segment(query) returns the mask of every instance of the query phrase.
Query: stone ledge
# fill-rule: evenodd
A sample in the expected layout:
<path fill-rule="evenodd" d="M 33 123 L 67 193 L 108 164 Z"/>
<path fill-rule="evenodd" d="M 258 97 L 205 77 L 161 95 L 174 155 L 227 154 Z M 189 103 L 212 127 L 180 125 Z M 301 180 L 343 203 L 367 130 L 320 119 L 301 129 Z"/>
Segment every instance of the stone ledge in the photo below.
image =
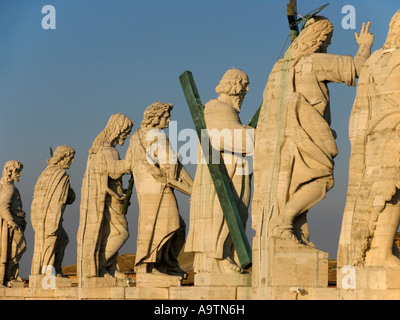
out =
<path fill-rule="evenodd" d="M 252 284 L 252 277 L 250 273 L 245 273 L 241 274 L 237 273 L 227 274 L 223 274 L 199 273 L 194 275 L 194 282 L 195 286 L 209 286 L 213 287 L 215 286 L 230 287 L 234 286 L 235 287 L 250 287 Z"/>
<path fill-rule="evenodd" d="M 388 289 L 384 290 L 378 289 L 368 289 L 348 290 L 336 288 L 326 288 L 308 287 L 302 288 L 301 292 L 296 292 L 296 287 L 263 287 L 259 288 L 226 286 L 228 287 L 217 286 L 184 286 L 182 287 L 161 288 L 149 287 L 122 287 L 82 288 L 74 287 L 55 289 L 29 288 L 0 288 L 0 300 L 163 300 L 180 301 L 185 300 L 189 301 L 200 300 L 229 300 L 233 301 L 260 300 L 400 300 L 400 289 Z"/>

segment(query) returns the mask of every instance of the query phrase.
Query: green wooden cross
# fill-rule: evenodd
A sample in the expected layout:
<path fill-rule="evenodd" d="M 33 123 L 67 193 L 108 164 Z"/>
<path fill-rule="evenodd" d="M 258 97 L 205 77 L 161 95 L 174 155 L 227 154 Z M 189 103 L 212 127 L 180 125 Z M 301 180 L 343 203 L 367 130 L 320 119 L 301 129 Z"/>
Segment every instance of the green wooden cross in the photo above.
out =
<path fill-rule="evenodd" d="M 238 256 L 241 267 L 246 268 L 250 266 L 252 261 L 252 251 L 245 232 L 244 227 L 241 221 L 225 166 L 221 156 L 219 165 L 212 163 L 212 149 L 202 145 L 203 153 L 207 159 L 207 163 L 217 194 L 220 203 L 229 229 L 232 240 Z M 196 130 L 198 136 L 200 141 L 206 141 L 210 142 L 205 123 L 203 107 L 192 73 L 186 70 L 179 78 Z"/>

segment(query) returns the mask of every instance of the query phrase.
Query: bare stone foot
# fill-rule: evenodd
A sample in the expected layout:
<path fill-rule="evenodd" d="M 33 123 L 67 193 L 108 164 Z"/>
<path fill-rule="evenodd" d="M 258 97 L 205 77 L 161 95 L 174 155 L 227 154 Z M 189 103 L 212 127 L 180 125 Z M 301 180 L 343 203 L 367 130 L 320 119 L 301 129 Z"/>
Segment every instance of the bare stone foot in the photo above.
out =
<path fill-rule="evenodd" d="M 222 274 L 223 273 L 240 273 L 243 271 L 241 267 L 236 264 L 232 259 L 228 257 L 222 260 L 218 260 L 217 263 L 218 266 Z"/>
<path fill-rule="evenodd" d="M 277 227 L 278 228 L 274 228 L 272 234 L 273 236 L 278 238 L 283 239 L 289 240 L 299 244 L 301 244 L 300 242 L 294 233 L 292 229 L 284 229 Z"/>

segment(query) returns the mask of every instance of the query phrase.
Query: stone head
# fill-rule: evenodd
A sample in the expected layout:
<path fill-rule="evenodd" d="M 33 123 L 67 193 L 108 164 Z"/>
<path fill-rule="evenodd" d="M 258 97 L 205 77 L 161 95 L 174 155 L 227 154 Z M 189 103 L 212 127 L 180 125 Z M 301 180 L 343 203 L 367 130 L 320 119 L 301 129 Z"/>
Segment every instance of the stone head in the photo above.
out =
<path fill-rule="evenodd" d="M 49 165 L 55 165 L 59 166 L 64 169 L 68 169 L 74 160 L 75 152 L 75 150 L 71 147 L 64 145 L 57 147 L 53 155 L 50 159 L 46 160 Z"/>
<path fill-rule="evenodd" d="M 294 59 L 302 55 L 310 54 L 319 52 L 326 53 L 328 47 L 331 42 L 331 39 L 333 35 L 333 26 L 331 22 L 326 18 L 322 16 L 315 16 L 307 21 L 299 35 L 293 42 L 287 51 L 285 57 L 287 59 Z"/>
<path fill-rule="evenodd" d="M 111 115 L 105 128 L 96 138 L 88 154 L 92 154 L 96 153 L 101 146 L 110 146 L 114 147 L 118 144 L 123 145 L 125 140 L 127 139 L 133 127 L 133 122 L 126 116 L 120 113 L 115 114 Z"/>
<path fill-rule="evenodd" d="M 13 160 L 9 160 L 11 161 L 6 162 L 3 169 L 3 172 L 1 180 L 8 183 L 11 183 L 15 181 L 18 182 L 22 173 L 23 165 L 19 161 Z"/>
<path fill-rule="evenodd" d="M 142 122 L 140 127 L 149 128 L 157 128 L 162 129 L 168 127 L 170 120 L 170 112 L 173 108 L 173 104 L 169 103 L 155 102 L 153 104 L 147 107 L 144 113 Z"/>
<path fill-rule="evenodd" d="M 223 95 L 230 96 L 234 97 L 234 107 L 240 111 L 241 106 L 243 102 L 245 96 L 249 90 L 249 79 L 246 73 L 239 69 L 233 68 L 225 72 L 225 73 L 221 79 L 215 90 L 220 96 Z"/>

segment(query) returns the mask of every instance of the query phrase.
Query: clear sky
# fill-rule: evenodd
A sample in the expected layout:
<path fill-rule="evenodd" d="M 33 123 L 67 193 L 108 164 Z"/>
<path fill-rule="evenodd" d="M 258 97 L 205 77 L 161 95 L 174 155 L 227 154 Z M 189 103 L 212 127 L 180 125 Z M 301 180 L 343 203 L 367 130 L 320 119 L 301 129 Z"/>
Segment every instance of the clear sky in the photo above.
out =
<path fill-rule="evenodd" d="M 45 0 L 1 0 L 0 8 L 0 166 L 12 158 L 25 164 L 21 180 L 16 185 L 20 191 L 28 223 L 26 234 L 28 249 L 21 261 L 21 276 L 29 276 L 34 244 L 34 236 L 30 221 L 30 206 L 35 184 L 49 157 L 49 148 L 64 144 L 72 146 L 76 151 L 75 161 L 69 170 L 72 186 L 77 194 L 77 200 L 64 211 L 64 226 L 70 239 L 63 265 L 76 264 L 76 235 L 78 231 L 80 191 L 89 148 L 97 134 L 104 128 L 111 114 L 121 112 L 134 120 L 134 131 L 139 127 L 145 108 L 155 101 L 170 102 L 174 104 L 172 119 L 177 121 L 178 131 L 194 127 L 179 81 L 180 74 L 186 70 L 192 71 L 203 103 L 217 96 L 214 89 L 224 72 L 231 67 L 241 68 L 250 77 L 250 91 L 244 101 L 241 114 L 242 122 L 247 123 L 262 101 L 262 94 L 270 71 L 285 44 L 289 33 L 286 15 L 286 0 Z M 329 253 L 330 258 L 335 260 L 346 196 L 349 154 L 348 123 L 356 88 L 332 83 L 331 90 L 332 127 L 338 134 L 337 142 L 339 150 L 335 170 L 336 185 L 323 202 L 310 210 L 309 217 L 311 239 L 318 248 Z M 356 10 L 356 30 L 360 30 L 363 21 L 371 21 L 371 31 L 375 36 L 374 50 L 379 49 L 385 41 L 390 19 L 399 8 L 398 0 L 335 0 L 320 13 L 331 19 L 335 27 L 334 35 L 328 53 L 356 55 L 357 47 L 353 30 L 342 28 L 342 19 L 347 15 L 341 11 L 345 5 L 353 5 Z M 135 193 L 128 214 L 130 237 L 120 253 L 135 253 L 138 212 Z M 56 29 L 42 29 L 42 8 L 51 4 L 56 10 Z M 298 0 L 298 12 L 303 15 L 327 3 L 319 0 Z M 181 213 L 189 228 L 189 197 L 178 195 Z M 247 227 L 250 243 L 253 234 L 250 220 Z M 121 157 L 125 156 L 126 146 L 118 147 Z M 195 165 L 191 165 L 187 167 L 194 176 Z"/>

